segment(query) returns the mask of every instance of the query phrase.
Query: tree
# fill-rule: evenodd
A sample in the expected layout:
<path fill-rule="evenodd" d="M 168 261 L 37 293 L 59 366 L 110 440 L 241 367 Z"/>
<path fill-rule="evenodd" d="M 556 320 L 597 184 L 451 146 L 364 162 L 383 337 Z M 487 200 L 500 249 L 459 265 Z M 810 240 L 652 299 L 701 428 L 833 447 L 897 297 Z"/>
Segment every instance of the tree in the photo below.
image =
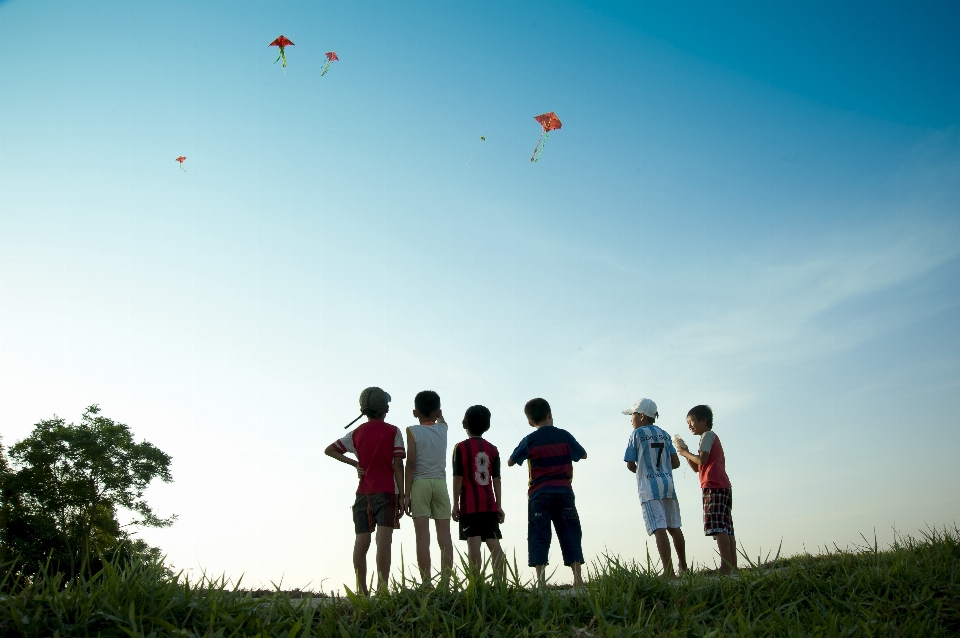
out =
<path fill-rule="evenodd" d="M 131 525 L 162 527 L 172 524 L 176 516 L 164 519 L 157 516 L 143 498 L 144 491 L 154 478 L 171 483 L 170 457 L 149 442 L 136 443 L 129 426 L 99 415 L 99 406 L 91 405 L 84 413 L 79 425 L 65 423 L 64 419 L 57 417 L 37 423 L 30 436 L 8 449 L 13 468 L 7 467 L 5 458 L 0 469 L 0 521 L 3 535 L 0 544 L 6 559 L 19 554 L 24 572 L 33 573 L 39 560 L 51 559 L 58 570 L 68 571 L 71 580 L 96 556 L 112 551 L 128 538 L 115 516 L 119 507 L 140 515 Z"/>

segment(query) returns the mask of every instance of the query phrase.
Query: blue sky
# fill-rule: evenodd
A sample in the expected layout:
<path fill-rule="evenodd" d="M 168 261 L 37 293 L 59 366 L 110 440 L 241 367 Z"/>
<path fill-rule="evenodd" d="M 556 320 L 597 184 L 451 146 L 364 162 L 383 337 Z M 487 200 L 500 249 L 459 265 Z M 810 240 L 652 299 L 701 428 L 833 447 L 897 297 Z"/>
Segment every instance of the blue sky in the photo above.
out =
<path fill-rule="evenodd" d="M 960 13 L 953 4 L 577 3 L 68 3 L 13 0 L 0 5 L 0 431 L 8 444 L 54 413 L 73 420 L 92 402 L 174 456 L 174 483 L 150 490 L 159 512 L 180 514 L 175 527 L 142 533 L 181 567 L 264 583 L 337 587 L 350 581 L 352 473 L 321 454 L 355 415 L 359 390 L 378 384 L 394 395 L 393 423 L 408 426 L 415 392 L 435 388 L 450 419 L 477 402 L 493 411 L 492 441 L 507 455 L 527 431 L 521 406 L 534 395 L 550 399 L 556 419 L 591 452 L 575 473 L 588 557 L 605 551 L 645 560 L 647 546 L 634 485 L 621 460 L 630 424 L 619 412 L 643 395 L 658 401 L 664 429 L 683 433 L 685 411 L 699 402 L 713 405 L 735 489 L 738 539 L 752 555 L 782 545 L 787 553 L 907 532 L 956 521 L 960 496 L 937 452 L 957 447 L 960 152 Z M 712 564 L 712 545 L 701 536 L 697 477 L 681 469 L 677 480 L 691 559 Z M 505 473 L 505 546 L 525 560 L 525 471 Z M 563 122 L 536 165 L 528 161 L 540 132 L 533 115 L 554 110 Z M 266 45 L 281 33 L 293 40 L 285 73 Z M 413 528 L 407 521 L 394 546 L 413 560 Z M 328 49 L 342 58 L 319 78 Z"/>

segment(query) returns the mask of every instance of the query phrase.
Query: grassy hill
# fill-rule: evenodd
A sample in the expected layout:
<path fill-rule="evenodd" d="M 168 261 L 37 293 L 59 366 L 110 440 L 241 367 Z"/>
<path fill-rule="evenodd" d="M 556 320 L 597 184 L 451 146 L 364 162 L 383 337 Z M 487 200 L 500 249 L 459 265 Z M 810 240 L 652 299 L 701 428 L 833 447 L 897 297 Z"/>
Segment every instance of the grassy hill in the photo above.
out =
<path fill-rule="evenodd" d="M 882 552 L 876 546 L 793 557 L 744 568 L 736 579 L 705 572 L 691 574 L 678 581 L 668 582 L 649 573 L 646 566 L 606 557 L 594 564 L 586 591 L 576 596 L 564 589 L 533 590 L 517 581 L 499 585 L 469 580 L 458 581 L 448 592 L 396 588 L 389 595 L 367 599 L 354 596 L 298 599 L 280 591 L 264 595 L 223 588 L 223 581 L 183 582 L 160 565 L 110 566 L 75 586 L 61 590 L 57 576 L 20 584 L 8 573 L 0 586 L 0 634 L 15 636 L 371 636 L 705 636 L 950 636 L 960 634 L 960 529 L 927 531 L 918 538 L 902 538 Z"/>

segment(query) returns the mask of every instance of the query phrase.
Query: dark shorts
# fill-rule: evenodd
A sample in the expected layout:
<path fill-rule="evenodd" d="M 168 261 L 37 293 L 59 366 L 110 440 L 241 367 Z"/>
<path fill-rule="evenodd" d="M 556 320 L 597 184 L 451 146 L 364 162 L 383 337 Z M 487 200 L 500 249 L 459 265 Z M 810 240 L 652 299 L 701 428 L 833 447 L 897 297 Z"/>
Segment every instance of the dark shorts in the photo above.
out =
<path fill-rule="evenodd" d="M 578 514 L 575 505 L 575 496 L 571 493 L 534 493 L 528 501 L 528 566 L 548 565 L 548 555 L 552 537 L 551 532 L 551 522 L 556 532 L 565 565 L 584 562 L 581 545 L 582 533 Z"/>
<path fill-rule="evenodd" d="M 734 536 L 734 529 L 732 519 L 732 488 L 703 488 L 703 508 L 704 530 L 706 535 L 711 536 L 721 533 L 725 533 Z"/>
<path fill-rule="evenodd" d="M 396 495 L 391 493 L 376 493 L 372 494 L 357 494 L 352 510 L 356 534 L 373 533 L 377 525 L 399 528 L 399 522 Z"/>
<path fill-rule="evenodd" d="M 459 516 L 459 540 L 466 540 L 470 538 L 479 536 L 481 541 L 485 541 L 489 539 L 501 539 L 502 537 L 499 526 L 499 516 L 498 512 L 477 512 L 475 513 L 461 513 Z"/>

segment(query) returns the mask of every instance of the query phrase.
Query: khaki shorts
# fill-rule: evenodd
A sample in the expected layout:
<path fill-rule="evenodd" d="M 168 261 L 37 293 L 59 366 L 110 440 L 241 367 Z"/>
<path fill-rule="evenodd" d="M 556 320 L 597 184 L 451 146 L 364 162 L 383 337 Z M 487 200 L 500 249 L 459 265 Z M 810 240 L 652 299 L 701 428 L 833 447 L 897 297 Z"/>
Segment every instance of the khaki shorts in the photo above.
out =
<path fill-rule="evenodd" d="M 428 517 L 434 519 L 442 520 L 451 518 L 451 505 L 445 479 L 431 478 L 429 479 L 418 479 L 413 482 L 411 489 L 411 513 L 413 518 L 422 517 Z"/>

